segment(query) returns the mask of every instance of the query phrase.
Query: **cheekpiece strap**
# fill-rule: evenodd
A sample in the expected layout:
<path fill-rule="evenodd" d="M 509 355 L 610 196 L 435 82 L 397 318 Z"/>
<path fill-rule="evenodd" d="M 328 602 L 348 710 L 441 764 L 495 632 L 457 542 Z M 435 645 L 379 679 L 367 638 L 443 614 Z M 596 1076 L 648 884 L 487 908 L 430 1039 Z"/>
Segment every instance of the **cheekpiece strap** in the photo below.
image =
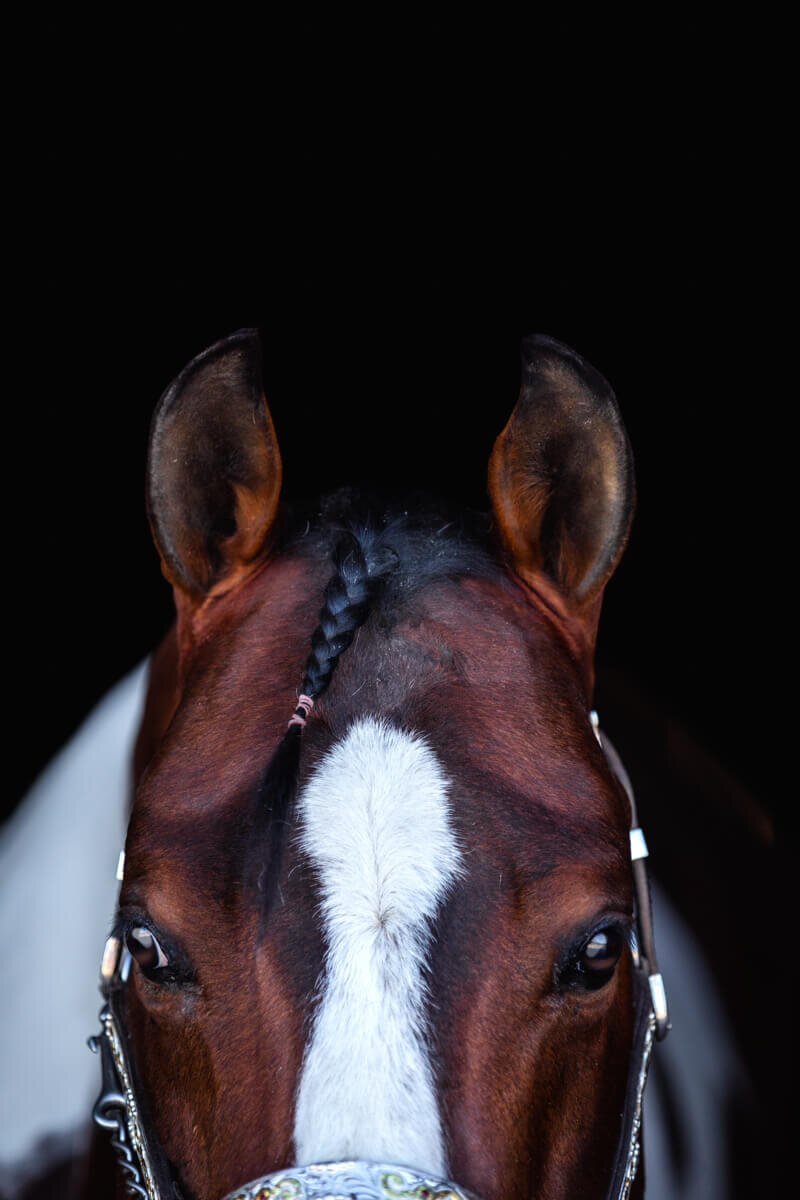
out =
<path fill-rule="evenodd" d="M 102 1075 L 102 1089 L 93 1111 L 93 1122 L 109 1134 L 121 1169 L 126 1193 L 142 1200 L 160 1200 L 160 1193 L 154 1177 L 150 1154 L 142 1125 L 120 1032 L 110 1006 L 106 1004 L 100 1014 L 101 1029 L 99 1034 L 88 1039 L 91 1050 L 101 1053 Z"/>

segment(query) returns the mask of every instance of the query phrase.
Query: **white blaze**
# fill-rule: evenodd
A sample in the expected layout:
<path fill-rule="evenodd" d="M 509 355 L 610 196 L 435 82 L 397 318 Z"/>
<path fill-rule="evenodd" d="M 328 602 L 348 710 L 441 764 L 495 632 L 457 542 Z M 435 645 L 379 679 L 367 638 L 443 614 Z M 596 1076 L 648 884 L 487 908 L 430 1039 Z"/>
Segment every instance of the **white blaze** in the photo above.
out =
<path fill-rule="evenodd" d="M 425 1040 L 426 962 L 432 919 L 460 869 L 460 855 L 450 823 L 445 776 L 433 752 L 421 739 L 370 718 L 357 722 L 319 764 L 300 799 L 301 845 L 318 870 L 327 949 L 319 1002 L 303 1064 L 297 1098 L 294 1134 L 297 1164 L 353 1158 L 395 1162 L 446 1177 L 446 1157 L 432 1071 Z"/>

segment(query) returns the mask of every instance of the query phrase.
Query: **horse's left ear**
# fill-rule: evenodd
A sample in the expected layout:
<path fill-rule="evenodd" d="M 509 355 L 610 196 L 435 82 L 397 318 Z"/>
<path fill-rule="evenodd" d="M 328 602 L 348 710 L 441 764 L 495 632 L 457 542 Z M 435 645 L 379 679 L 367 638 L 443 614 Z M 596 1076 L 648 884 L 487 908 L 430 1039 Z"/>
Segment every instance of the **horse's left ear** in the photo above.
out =
<path fill-rule="evenodd" d="M 613 392 L 604 378 L 570 348 L 542 335 L 535 335 L 523 340 L 521 389 L 517 405 L 494 446 L 489 465 L 489 486 L 495 521 L 515 572 L 529 587 L 572 626 L 582 644 L 582 656 L 592 655 L 602 593 L 624 550 L 633 514 L 635 489 L 631 450 Z"/>
<path fill-rule="evenodd" d="M 147 472 L 148 513 L 154 539 L 161 557 L 163 571 L 174 587 L 194 605 L 211 593 L 225 592 L 250 573 L 269 548 L 276 517 L 281 483 L 281 461 L 274 427 L 262 391 L 260 339 L 257 330 L 242 330 L 210 347 L 187 365 L 163 395 L 152 422 Z"/>

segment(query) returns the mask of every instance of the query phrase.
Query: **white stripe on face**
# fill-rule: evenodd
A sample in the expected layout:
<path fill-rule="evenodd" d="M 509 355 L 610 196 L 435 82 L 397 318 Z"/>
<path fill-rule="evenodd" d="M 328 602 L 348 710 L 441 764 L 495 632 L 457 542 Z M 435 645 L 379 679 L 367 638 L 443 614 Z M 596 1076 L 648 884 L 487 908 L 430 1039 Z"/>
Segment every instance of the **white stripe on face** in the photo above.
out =
<path fill-rule="evenodd" d="M 357 722 L 319 764 L 300 797 L 301 845 L 318 870 L 327 949 L 319 1002 L 303 1064 L 297 1098 L 294 1134 L 297 1164 L 354 1158 L 396 1162 L 446 1177 L 447 1167 L 440 1119 L 425 1038 L 426 960 L 432 919 L 460 870 L 461 858 L 450 823 L 447 780 L 432 750 L 420 739 L 370 718 Z"/>

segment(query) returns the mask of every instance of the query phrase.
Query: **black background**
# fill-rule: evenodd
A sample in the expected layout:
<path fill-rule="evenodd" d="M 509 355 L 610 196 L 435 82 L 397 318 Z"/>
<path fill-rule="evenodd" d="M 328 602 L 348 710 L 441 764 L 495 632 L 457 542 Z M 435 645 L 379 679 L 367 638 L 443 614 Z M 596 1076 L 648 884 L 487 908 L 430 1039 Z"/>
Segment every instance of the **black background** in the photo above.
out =
<path fill-rule="evenodd" d="M 771 307 L 780 270 L 780 171 L 772 143 L 778 91 L 753 76 L 766 51 L 745 28 L 562 17 L 456 32 L 442 19 L 354 28 L 305 20 L 270 30 L 175 15 L 152 26 L 120 20 L 100 29 L 53 18 L 40 28 L 23 139 L 20 223 L 9 230 L 9 248 L 23 268 L 12 298 L 23 322 L 14 349 L 9 441 L 10 679 L 21 752 L 9 756 L 8 806 L 107 686 L 149 651 L 170 621 L 170 599 L 149 540 L 143 505 L 143 469 L 149 417 L 161 391 L 191 356 L 238 327 L 256 325 L 263 335 L 266 390 L 282 447 L 287 498 L 353 481 L 426 486 L 484 507 L 486 460 L 516 398 L 519 337 L 540 330 L 570 343 L 609 378 L 616 390 L 635 452 L 640 504 L 630 548 L 606 596 L 599 662 L 673 717 L 775 815 L 777 801 L 764 764 L 774 719 L 766 666 L 783 655 L 770 494 L 784 398 L 766 376 L 777 357 Z"/>
<path fill-rule="evenodd" d="M 19 212 L 6 226 L 6 298 L 17 317 L 6 350 L 6 688 L 12 722 L 3 811 L 10 811 L 36 774 L 105 690 L 152 649 L 171 622 L 171 598 L 152 546 L 144 512 L 144 465 L 150 416 L 161 392 L 191 356 L 239 327 L 258 326 L 263 340 L 265 389 L 282 448 L 286 499 L 349 483 L 426 487 L 484 508 L 487 456 L 516 399 L 519 338 L 538 330 L 570 343 L 613 383 L 631 439 L 637 467 L 638 511 L 628 551 L 606 594 L 598 651 L 598 704 L 639 784 L 665 877 L 712 959 L 760 1099 L 778 1092 L 777 1045 L 768 1022 L 756 1020 L 781 962 L 771 840 L 791 798 L 777 767 L 792 639 L 791 536 L 774 532 L 786 505 L 778 498 L 794 436 L 782 310 L 787 276 L 781 30 L 657 12 L 641 17 L 529 13 L 524 23 L 385 12 L 378 18 L 304 15 L 259 27 L 232 10 L 224 19 L 175 10 L 169 16 L 43 17 L 29 39 L 8 51 L 22 66 L 11 121 L 20 158 L 9 173 Z M 734 1140 L 750 1165 L 738 1168 L 743 1195 L 762 1174 L 762 1118 Z"/>

